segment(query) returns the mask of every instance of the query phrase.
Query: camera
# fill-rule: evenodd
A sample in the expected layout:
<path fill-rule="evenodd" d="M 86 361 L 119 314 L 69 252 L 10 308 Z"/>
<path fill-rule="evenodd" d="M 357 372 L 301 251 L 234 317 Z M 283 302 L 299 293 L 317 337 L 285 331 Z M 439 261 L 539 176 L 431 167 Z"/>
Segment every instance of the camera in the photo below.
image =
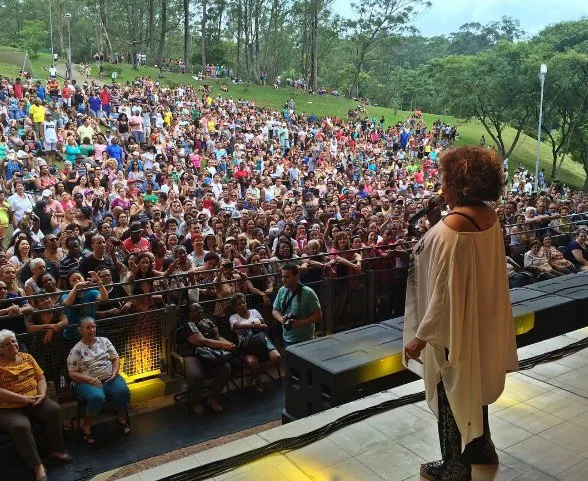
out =
<path fill-rule="evenodd" d="M 287 314 L 283 316 L 284 322 L 283 321 L 283 326 L 286 331 L 290 331 L 291 330 L 293 326 L 293 322 L 295 319 L 295 317 L 291 314 Z"/>

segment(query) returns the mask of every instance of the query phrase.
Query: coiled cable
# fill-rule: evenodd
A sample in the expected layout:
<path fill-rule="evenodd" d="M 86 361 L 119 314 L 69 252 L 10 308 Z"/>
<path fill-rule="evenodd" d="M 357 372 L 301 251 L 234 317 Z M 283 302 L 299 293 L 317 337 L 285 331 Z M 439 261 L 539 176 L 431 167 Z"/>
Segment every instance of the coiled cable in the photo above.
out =
<path fill-rule="evenodd" d="M 264 446 L 239 454 L 161 478 L 161 481 L 202 481 L 232 470 L 241 466 L 258 460 L 269 455 L 297 449 L 313 443 L 346 426 L 363 420 L 381 412 L 411 404 L 425 400 L 425 392 L 419 392 L 383 402 L 377 405 L 365 408 L 345 415 L 322 427 L 301 435 L 275 441 Z M 518 370 L 528 370 L 540 364 L 561 359 L 588 347 L 588 337 L 567 346 L 520 361 Z"/>

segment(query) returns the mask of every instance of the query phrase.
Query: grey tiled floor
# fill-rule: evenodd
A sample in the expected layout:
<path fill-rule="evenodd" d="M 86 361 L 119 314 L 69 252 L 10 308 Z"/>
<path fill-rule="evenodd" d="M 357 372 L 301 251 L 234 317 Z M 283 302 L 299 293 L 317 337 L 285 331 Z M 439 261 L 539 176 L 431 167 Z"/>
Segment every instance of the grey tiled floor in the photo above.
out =
<path fill-rule="evenodd" d="M 500 465 L 496 467 L 474 467 L 473 481 L 584 481 L 588 479 L 588 349 L 560 360 L 539 366 L 532 370 L 509 374 L 503 396 L 490 408 L 490 424 L 494 441 L 499 451 Z M 220 476 L 214 480 L 243 481 L 273 480 L 282 481 L 417 481 L 421 479 L 418 473 L 420 463 L 440 458 L 435 418 L 424 402 L 374 415 L 363 422 L 346 427 L 315 443 L 298 450 L 270 456 Z M 128 477 L 123 481 L 155 481 L 161 477 L 258 447 L 278 439 L 298 435 L 324 425 L 345 414 L 382 401 L 422 390 L 422 382 L 418 381 L 307 418 Z M 518 350 L 521 359 L 558 348 L 588 336 L 588 328 Z"/>

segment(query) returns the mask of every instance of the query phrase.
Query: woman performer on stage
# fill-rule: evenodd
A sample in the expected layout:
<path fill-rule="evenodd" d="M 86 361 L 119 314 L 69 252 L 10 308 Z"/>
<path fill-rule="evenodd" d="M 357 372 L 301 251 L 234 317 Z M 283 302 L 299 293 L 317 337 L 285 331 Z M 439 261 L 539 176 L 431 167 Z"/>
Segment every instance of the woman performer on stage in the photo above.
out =
<path fill-rule="evenodd" d="M 494 151 L 477 147 L 464 147 L 447 152 L 440 160 L 443 193 L 451 212 L 431 228 L 414 247 L 408 281 L 404 330 L 404 356 L 407 367 L 424 378 L 427 403 L 437 416 L 442 460 L 421 465 L 421 476 L 433 481 L 470 481 L 472 464 L 498 464 L 498 458 L 490 435 L 487 406 L 498 399 L 504 388 L 506 373 L 518 369 L 514 327 L 509 292 L 502 232 L 495 210 L 485 203 L 498 200 L 503 186 L 502 161 Z M 429 217 L 432 224 L 435 212 L 438 220 L 441 208 L 436 208 Z"/>

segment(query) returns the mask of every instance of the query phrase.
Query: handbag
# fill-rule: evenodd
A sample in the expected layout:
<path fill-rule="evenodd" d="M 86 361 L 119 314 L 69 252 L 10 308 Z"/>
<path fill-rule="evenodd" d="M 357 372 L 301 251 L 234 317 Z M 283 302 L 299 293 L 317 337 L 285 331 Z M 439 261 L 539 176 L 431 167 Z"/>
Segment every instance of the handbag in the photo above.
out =
<path fill-rule="evenodd" d="M 228 361 L 233 357 L 233 353 L 225 350 L 198 346 L 200 347 L 195 347 L 195 355 L 206 364 L 211 365 L 217 365 L 222 364 Z"/>
<path fill-rule="evenodd" d="M 267 345 L 265 333 L 263 330 L 246 329 L 242 335 L 239 345 L 239 349 L 241 354 L 257 356 L 261 358 L 267 354 Z"/>

